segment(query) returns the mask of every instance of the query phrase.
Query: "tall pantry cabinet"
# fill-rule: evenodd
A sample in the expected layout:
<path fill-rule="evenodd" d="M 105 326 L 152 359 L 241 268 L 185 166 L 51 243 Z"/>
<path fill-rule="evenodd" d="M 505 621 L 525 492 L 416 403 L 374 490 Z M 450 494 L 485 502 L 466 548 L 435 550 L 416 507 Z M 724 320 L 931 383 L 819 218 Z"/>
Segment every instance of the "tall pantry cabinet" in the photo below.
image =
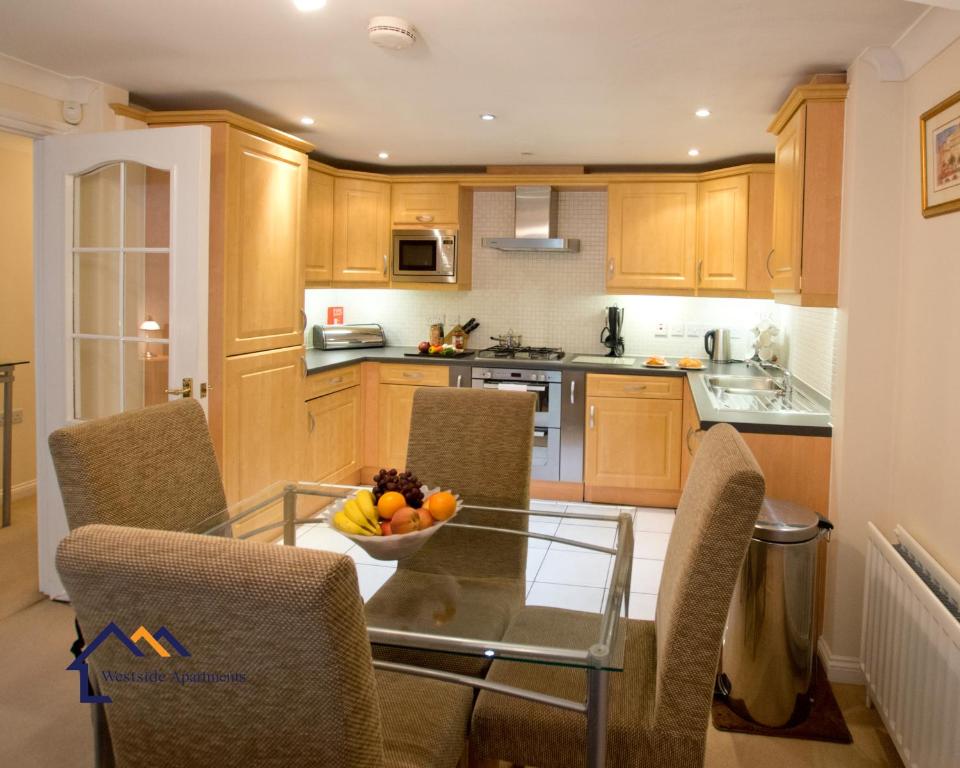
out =
<path fill-rule="evenodd" d="M 152 127 L 175 124 L 207 124 L 211 129 L 211 164 L 208 409 L 210 430 L 221 467 L 228 504 L 247 498 L 273 482 L 298 478 L 298 443 L 290 437 L 301 432 L 301 414 L 297 406 L 305 372 L 304 343 L 305 241 L 309 142 L 222 110 L 197 112 L 147 112 L 142 118 Z"/>

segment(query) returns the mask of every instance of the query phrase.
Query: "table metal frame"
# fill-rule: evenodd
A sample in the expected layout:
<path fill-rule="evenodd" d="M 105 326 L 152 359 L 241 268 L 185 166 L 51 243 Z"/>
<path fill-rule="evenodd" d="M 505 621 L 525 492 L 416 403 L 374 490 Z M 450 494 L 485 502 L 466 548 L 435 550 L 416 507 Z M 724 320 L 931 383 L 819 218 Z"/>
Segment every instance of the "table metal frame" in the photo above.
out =
<path fill-rule="evenodd" d="M 542 516 L 617 522 L 617 547 L 607 547 L 534 532 L 452 522 L 445 524 L 451 527 L 489 531 L 562 543 L 615 556 L 614 567 L 596 643 L 584 650 L 522 644 L 368 627 L 368 636 L 372 644 L 396 645 L 440 652 L 468 653 L 517 662 L 565 664 L 582 668 L 587 676 L 587 692 L 585 701 L 572 700 L 469 676 L 406 664 L 374 660 L 374 668 L 429 678 L 502 694 L 584 714 L 586 719 L 587 768 L 600 768 L 606 764 L 609 677 L 622 614 L 629 612 L 629 595 L 634 543 L 632 518 L 624 512 L 616 516 L 585 513 L 563 514 L 548 511 L 465 505 L 464 509 Z M 227 532 L 233 524 L 281 500 L 283 505 L 283 521 L 269 523 L 243 534 L 243 539 L 283 526 L 283 545 L 296 545 L 296 527 L 325 521 L 326 517 L 296 518 L 297 495 L 332 497 L 331 490 L 346 494 L 358 490 L 357 486 L 307 483 L 290 483 L 274 494 L 253 504 L 235 516 L 203 530 L 207 534 Z"/>

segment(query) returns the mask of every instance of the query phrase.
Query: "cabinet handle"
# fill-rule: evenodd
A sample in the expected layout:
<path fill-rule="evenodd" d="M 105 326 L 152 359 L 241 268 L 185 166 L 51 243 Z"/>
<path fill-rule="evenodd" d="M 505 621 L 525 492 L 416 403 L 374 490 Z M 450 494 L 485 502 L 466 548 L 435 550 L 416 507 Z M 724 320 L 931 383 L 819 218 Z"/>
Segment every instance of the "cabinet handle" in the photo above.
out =
<path fill-rule="evenodd" d="M 461 387 L 462 379 L 462 374 L 458 374 L 456 383 L 456 387 L 459 388 Z"/>
<path fill-rule="evenodd" d="M 697 263 L 696 274 L 696 281 L 699 286 L 702 281 L 702 269 L 703 261 L 699 259 Z"/>
<path fill-rule="evenodd" d="M 691 438 L 703 431 L 701 429 L 696 429 L 692 427 L 689 427 L 686 434 L 686 444 L 689 455 L 693 456 L 694 450 L 691 442 Z"/>
<path fill-rule="evenodd" d="M 383 276 L 386 277 L 388 273 L 388 257 L 385 253 L 383 256 Z"/>
<path fill-rule="evenodd" d="M 770 278 L 773 279 L 774 275 L 770 268 L 770 264 L 771 258 L 776 250 L 772 248 L 766 259 L 765 266 L 766 264 L 766 270 Z"/>
<path fill-rule="evenodd" d="M 570 387 L 570 404 L 573 405 L 575 404 L 575 389 L 576 381 L 572 379 Z"/>
<path fill-rule="evenodd" d="M 305 331 L 307 326 L 307 315 L 304 308 L 300 308 L 300 312 L 302 323 L 301 332 Z"/>
<path fill-rule="evenodd" d="M 614 260 L 610 258 L 608 267 L 609 273 L 612 277 L 613 276 L 615 271 L 614 264 Z"/>
<path fill-rule="evenodd" d="M 624 387 L 624 391 L 633 392 L 646 390 L 647 386 L 645 385 L 627 385 Z"/>
<path fill-rule="evenodd" d="M 595 405 L 591 405 L 589 409 L 589 428 L 594 430 L 595 426 Z"/>
<path fill-rule="evenodd" d="M 425 223 L 432 222 L 435 218 L 431 215 L 427 214 L 416 215 L 416 219 L 418 222 Z"/>
<path fill-rule="evenodd" d="M 338 384 L 342 382 L 343 381 L 343 377 L 342 376 L 338 376 L 332 379 L 328 382 L 332 385 Z"/>
<path fill-rule="evenodd" d="M 402 377 L 405 378 L 417 380 L 423 378 L 421 373 L 410 372 L 406 371 L 407 372 L 402 372 Z"/>
<path fill-rule="evenodd" d="M 308 411 L 307 416 L 308 414 L 308 433 L 313 433 L 316 425 L 315 418 L 312 412 Z"/>
<path fill-rule="evenodd" d="M 305 356 L 301 356 L 300 360 L 304 377 L 308 376 L 308 370 L 306 361 Z"/>

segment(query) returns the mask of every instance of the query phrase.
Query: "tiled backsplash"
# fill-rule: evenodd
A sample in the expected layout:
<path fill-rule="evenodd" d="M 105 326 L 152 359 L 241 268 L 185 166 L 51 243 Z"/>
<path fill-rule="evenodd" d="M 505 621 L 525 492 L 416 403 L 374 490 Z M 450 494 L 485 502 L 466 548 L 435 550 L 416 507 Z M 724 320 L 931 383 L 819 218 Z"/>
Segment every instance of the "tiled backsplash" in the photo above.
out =
<path fill-rule="evenodd" d="M 390 289 L 308 289 L 306 307 L 310 325 L 325 322 L 327 306 L 343 306 L 346 323 L 378 322 L 384 326 L 389 344 L 411 346 L 428 337 L 429 323 L 439 316 L 449 326 L 476 316 L 481 325 L 468 344 L 473 349 L 490 345 L 489 337 L 511 329 L 523 335 L 524 344 L 562 347 L 569 352 L 606 353 L 599 341 L 605 307 L 615 304 L 625 308 L 626 355 L 654 354 L 703 356 L 703 331 L 717 326 L 735 329 L 733 355 L 744 356 L 750 337 L 748 330 L 763 316 L 771 316 L 783 326 L 783 309 L 771 301 L 626 295 L 616 296 L 605 293 L 606 231 L 606 192 L 579 190 L 559 193 L 559 235 L 581 239 L 580 254 L 507 253 L 480 247 L 482 237 L 512 235 L 514 228 L 514 193 L 510 191 L 476 191 L 474 207 L 473 290 L 461 293 Z M 794 348 L 804 361 L 816 362 L 817 337 L 802 344 L 794 339 Z M 817 325 L 801 322 L 794 324 L 798 333 L 819 332 Z M 665 324 L 668 336 L 656 336 L 656 325 Z M 833 356 L 831 332 L 827 357 Z"/>
<path fill-rule="evenodd" d="M 786 364 L 796 377 L 830 398 L 834 371 L 836 366 L 835 351 L 835 340 L 837 317 L 837 309 L 784 306 L 780 308 L 781 325 L 787 341 L 782 351 Z"/>

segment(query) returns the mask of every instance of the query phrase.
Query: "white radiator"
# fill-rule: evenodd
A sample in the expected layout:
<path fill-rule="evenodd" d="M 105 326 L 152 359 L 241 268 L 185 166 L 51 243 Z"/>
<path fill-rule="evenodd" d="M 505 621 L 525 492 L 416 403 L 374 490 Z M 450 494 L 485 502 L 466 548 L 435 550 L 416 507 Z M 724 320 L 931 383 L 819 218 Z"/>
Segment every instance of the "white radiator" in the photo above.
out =
<path fill-rule="evenodd" d="M 894 531 L 899 543 L 895 547 L 870 523 L 866 567 L 864 617 L 861 645 L 861 660 L 867 683 L 868 695 L 877 708 L 907 768 L 957 768 L 960 764 L 960 614 L 958 608 L 960 585 L 921 547 L 900 526 Z"/>

